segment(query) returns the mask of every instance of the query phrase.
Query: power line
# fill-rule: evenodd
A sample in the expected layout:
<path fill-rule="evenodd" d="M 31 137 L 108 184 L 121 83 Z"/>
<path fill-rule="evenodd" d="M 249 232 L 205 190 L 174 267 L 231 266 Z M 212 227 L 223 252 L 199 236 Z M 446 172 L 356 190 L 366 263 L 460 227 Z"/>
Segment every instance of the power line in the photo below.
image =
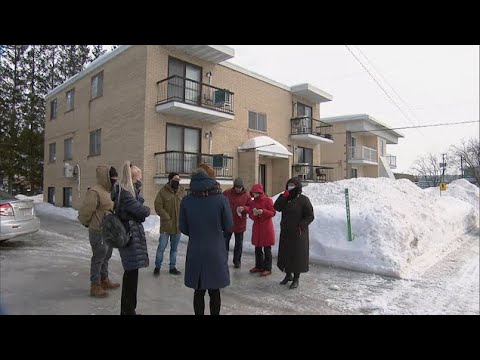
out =
<path fill-rule="evenodd" d="M 392 89 L 394 93 L 400 100 L 405 106 L 410 113 L 415 116 L 414 112 L 412 110 L 408 105 L 406 102 L 389 82 L 380 72 L 374 65 L 370 59 L 367 56 L 360 48 L 359 46 L 355 46 L 358 51 L 360 52 L 370 65 L 378 74 L 388 86 Z"/>
<path fill-rule="evenodd" d="M 420 125 L 401 127 L 396 127 L 392 128 L 386 127 L 382 127 L 379 129 L 351 131 L 348 132 L 348 133 L 357 133 L 372 132 L 390 130 L 412 129 L 419 128 L 432 127 L 443 126 L 447 126 L 463 124 L 472 123 L 479 123 L 480 121 L 480 120 L 477 120 L 473 121 L 469 121 L 450 123 L 435 124 L 425 125 Z M 346 134 L 347 132 L 340 132 L 336 133 L 331 133 L 331 135 L 333 135 Z"/>
<path fill-rule="evenodd" d="M 402 114 L 409 122 L 414 124 L 416 126 L 415 122 L 410 119 L 409 118 L 407 114 L 401 109 L 395 101 L 388 93 L 384 88 L 377 80 L 375 77 L 365 66 L 355 54 L 349 47 L 348 45 L 345 45 L 348 50 L 355 58 L 367 72 L 370 76 L 377 84 L 387 96 L 390 100 L 398 109 Z M 421 135 L 425 136 L 422 132 L 418 130 Z"/>

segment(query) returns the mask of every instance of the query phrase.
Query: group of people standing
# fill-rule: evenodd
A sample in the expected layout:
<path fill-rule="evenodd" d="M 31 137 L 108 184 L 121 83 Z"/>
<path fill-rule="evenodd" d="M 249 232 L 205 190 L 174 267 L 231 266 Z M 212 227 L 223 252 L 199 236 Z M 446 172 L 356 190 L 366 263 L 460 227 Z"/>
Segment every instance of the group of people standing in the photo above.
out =
<path fill-rule="evenodd" d="M 189 192 L 187 196 L 178 173 L 169 173 L 167 184 L 161 188 L 155 199 L 155 211 L 160 217 L 160 234 L 153 275 L 159 277 L 165 251 L 170 240 L 169 274 L 181 275 L 176 266 L 177 247 L 182 233 L 189 237 L 186 255 L 184 284 L 194 290 L 193 305 L 195 315 L 203 315 L 205 311 L 205 295 L 208 290 L 210 315 L 219 315 L 221 306 L 220 290 L 231 284 L 228 263 L 230 240 L 234 234 L 233 265 L 235 269 L 241 268 L 243 241 L 248 216 L 253 222 L 251 242 L 255 247 L 255 266 L 248 272 L 266 276 L 272 274 L 272 247 L 275 243 L 275 233 L 272 219 L 278 211 L 282 213 L 280 238 L 277 265 L 286 275 L 280 284 L 291 283 L 290 288 L 298 287 L 300 274 L 309 271 L 309 237 L 308 226 L 314 219 L 313 208 L 308 198 L 302 194 L 301 179 L 293 178 L 288 181 L 284 191 L 274 203 L 265 193 L 261 184 L 254 184 L 248 193 L 241 178 L 235 179 L 233 188 L 223 191 L 216 179 L 214 168 L 203 162 L 191 175 Z M 119 250 L 124 270 L 121 301 L 121 315 L 136 315 L 138 276 L 138 269 L 149 266 L 146 238 L 142 223 L 151 213 L 140 194 L 142 175 L 141 170 L 127 161 L 123 165 L 119 177 L 113 167 L 101 166 L 97 167 L 97 184 L 88 189 L 84 203 L 79 212 L 79 221 L 89 229 L 89 236 L 93 254 L 91 264 L 91 296 L 104 297 L 108 295 L 107 290 L 118 288 L 120 284 L 112 283 L 108 277 L 108 263 L 113 249 L 101 240 L 100 224 L 104 214 L 116 206 L 117 214 L 130 237 L 128 244 Z"/>

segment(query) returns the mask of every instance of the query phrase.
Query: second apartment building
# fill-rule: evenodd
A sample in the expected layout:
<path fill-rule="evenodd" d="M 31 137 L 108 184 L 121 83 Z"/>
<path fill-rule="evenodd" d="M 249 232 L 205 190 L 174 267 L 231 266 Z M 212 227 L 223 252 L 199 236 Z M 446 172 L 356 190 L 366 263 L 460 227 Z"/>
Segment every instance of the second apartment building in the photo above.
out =
<path fill-rule="evenodd" d="M 289 87 L 225 61 L 234 57 L 234 49 L 219 45 L 124 45 L 98 59 L 86 69 L 48 94 L 45 128 L 45 141 L 44 200 L 59 206 L 79 207 L 86 189 L 95 183 L 95 167 L 100 164 L 110 164 L 119 169 L 124 160 L 129 160 L 143 169 L 143 190 L 147 205 L 151 206 L 158 190 L 167 180 L 170 170 L 182 174 L 182 182 L 188 187 L 190 173 L 202 161 L 212 164 L 223 187 L 232 186 L 235 176 L 241 176 L 249 188 L 256 182 L 261 182 L 270 196 L 283 190 L 287 179 L 293 175 L 299 176 L 306 180 L 322 181 L 322 151 L 333 145 L 334 139 L 331 134 L 332 125 L 320 121 L 320 105 L 332 100 L 332 96 L 307 83 Z"/>

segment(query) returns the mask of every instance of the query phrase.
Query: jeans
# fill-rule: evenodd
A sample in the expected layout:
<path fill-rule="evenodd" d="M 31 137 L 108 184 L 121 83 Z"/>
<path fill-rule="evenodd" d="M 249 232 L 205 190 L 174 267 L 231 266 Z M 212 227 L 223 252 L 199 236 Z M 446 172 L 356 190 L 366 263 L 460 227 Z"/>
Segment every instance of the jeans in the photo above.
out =
<path fill-rule="evenodd" d="M 155 268 L 161 268 L 164 252 L 166 248 L 168 243 L 168 239 L 170 238 L 170 260 L 169 267 L 170 269 L 175 268 L 176 264 L 177 249 L 181 234 L 182 233 L 174 234 L 161 233 L 159 239 L 159 244 L 157 248 L 155 264 Z"/>
<path fill-rule="evenodd" d="M 235 233 L 235 242 L 233 258 L 233 262 L 236 266 L 241 264 L 241 259 L 243 247 L 243 238 L 244 234 L 243 232 L 241 233 Z M 233 233 L 227 232 L 224 234 L 225 242 L 226 242 L 227 258 L 228 260 L 228 257 L 230 241 L 232 234 Z"/>
<path fill-rule="evenodd" d="M 91 283 L 95 283 L 99 282 L 101 277 L 108 277 L 108 262 L 111 257 L 113 249 L 104 243 L 102 236 L 100 231 L 94 230 L 89 229 L 89 239 L 93 254 L 91 260 L 90 279 Z"/>

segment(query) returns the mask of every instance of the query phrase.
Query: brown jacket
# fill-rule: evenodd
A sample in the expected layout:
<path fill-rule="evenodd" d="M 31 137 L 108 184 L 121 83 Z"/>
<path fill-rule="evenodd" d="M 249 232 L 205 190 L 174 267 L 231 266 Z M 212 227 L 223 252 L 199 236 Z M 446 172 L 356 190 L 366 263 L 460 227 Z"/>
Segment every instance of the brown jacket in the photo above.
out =
<path fill-rule="evenodd" d="M 160 233 L 176 234 L 180 233 L 179 224 L 179 218 L 180 204 L 184 195 L 184 189 L 180 184 L 176 192 L 171 188 L 169 184 L 167 184 L 161 188 L 156 197 L 154 204 L 156 213 L 160 216 Z"/>
<path fill-rule="evenodd" d="M 111 199 L 111 188 L 112 188 L 109 174 L 110 166 L 97 166 L 96 171 L 97 184 L 87 190 L 85 199 L 79 211 L 78 219 L 83 225 L 88 227 L 93 230 L 100 230 L 100 224 L 106 211 L 113 209 L 113 203 Z"/>

